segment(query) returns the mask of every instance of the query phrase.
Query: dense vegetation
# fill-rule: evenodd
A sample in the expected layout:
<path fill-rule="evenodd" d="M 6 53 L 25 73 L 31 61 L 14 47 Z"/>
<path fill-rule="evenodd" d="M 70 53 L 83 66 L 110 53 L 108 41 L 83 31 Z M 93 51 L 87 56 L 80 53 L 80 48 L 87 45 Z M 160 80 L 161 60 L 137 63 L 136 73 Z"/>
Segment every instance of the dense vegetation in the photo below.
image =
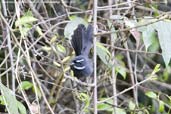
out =
<path fill-rule="evenodd" d="M 0 13 L 0 86 L 0 112 L 5 112 L 11 114 L 24 114 L 28 113 L 35 114 L 96 114 L 98 111 L 98 114 L 171 114 L 171 68 L 170 64 L 171 52 L 171 22 L 170 18 L 171 4 L 171 0 L 93 0 L 58 0 L 54 1 L 38 0 L 19 0 L 15 1 L 11 0 L 1 0 Z M 94 46 L 91 50 L 91 59 L 98 57 L 94 62 L 95 68 L 94 75 L 80 80 L 74 77 L 69 65 L 75 55 L 70 42 L 71 37 L 78 24 L 83 24 L 86 26 L 91 23 L 94 28 Z"/>

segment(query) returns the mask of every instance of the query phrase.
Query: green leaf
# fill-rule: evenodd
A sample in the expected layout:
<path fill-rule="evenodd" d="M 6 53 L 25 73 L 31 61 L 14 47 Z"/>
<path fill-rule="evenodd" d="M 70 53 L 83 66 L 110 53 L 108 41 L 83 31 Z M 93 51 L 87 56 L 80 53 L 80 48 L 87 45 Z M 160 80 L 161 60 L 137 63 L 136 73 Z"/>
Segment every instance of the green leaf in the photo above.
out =
<path fill-rule="evenodd" d="M 164 106 L 164 102 L 160 100 L 159 101 L 159 112 L 164 112 L 164 108 L 165 110 Z"/>
<path fill-rule="evenodd" d="M 149 91 L 145 93 L 145 95 L 151 98 L 156 99 L 157 99 L 157 97 L 156 93 L 152 92 L 153 91 Z"/>
<path fill-rule="evenodd" d="M 97 54 L 99 57 L 103 62 L 105 64 L 109 67 L 112 67 L 112 64 L 110 62 L 111 54 L 108 50 L 108 49 L 104 47 L 101 43 L 97 42 L 96 43 L 97 48 L 96 46 L 97 50 Z"/>
<path fill-rule="evenodd" d="M 130 110 L 134 110 L 136 106 L 135 103 L 134 104 L 131 100 L 129 103 L 129 108 Z"/>
<path fill-rule="evenodd" d="M 153 75 L 160 71 L 160 64 L 157 64 L 154 69 L 152 73 L 152 75 Z"/>
<path fill-rule="evenodd" d="M 26 114 L 26 108 L 25 107 L 21 102 L 17 101 L 17 103 L 20 114 Z"/>
<path fill-rule="evenodd" d="M 144 112 L 147 112 L 145 114 L 150 114 L 146 111 L 148 110 L 144 110 L 142 111 L 138 111 L 137 114 L 144 114 Z"/>
<path fill-rule="evenodd" d="M 32 28 L 31 27 L 26 25 L 27 26 L 22 27 L 19 29 L 22 36 L 23 37 L 27 36 L 28 35 L 28 31 Z"/>
<path fill-rule="evenodd" d="M 79 99 L 82 101 L 86 101 L 89 97 L 87 94 L 83 93 L 79 93 Z"/>
<path fill-rule="evenodd" d="M 21 84 L 21 88 L 19 89 L 26 90 L 27 90 L 33 87 L 33 84 L 31 82 L 27 81 L 22 81 Z"/>
<path fill-rule="evenodd" d="M 104 111 L 113 112 L 113 107 L 110 105 L 105 103 L 101 103 L 97 105 L 97 109 L 100 111 Z"/>
<path fill-rule="evenodd" d="M 97 105 L 98 110 L 104 111 L 113 112 L 113 106 L 109 104 L 113 104 L 113 100 L 107 100 L 106 103 L 101 103 Z M 108 98 L 100 98 L 100 101 L 102 101 Z"/>
<path fill-rule="evenodd" d="M 171 21 L 160 21 L 158 22 L 153 24 L 153 27 L 157 30 L 159 41 L 162 51 L 162 55 L 166 66 L 168 66 L 169 63 L 171 58 L 171 44 L 170 46 L 171 38 Z"/>
<path fill-rule="evenodd" d="M 67 24 L 65 27 L 64 32 L 64 36 L 69 39 L 71 39 L 71 37 L 74 31 L 77 27 L 79 24 L 84 24 L 86 26 L 89 24 L 82 18 L 74 16 L 73 16 L 71 17 L 70 18 L 71 21 L 68 23 Z"/>
<path fill-rule="evenodd" d="M 116 73 L 117 74 L 118 73 L 125 79 L 126 79 L 126 75 L 127 71 L 125 65 L 124 61 L 123 63 L 124 59 L 123 61 L 124 58 L 123 55 L 119 54 L 118 53 L 115 57 L 115 63 L 116 63 L 114 67 L 115 67 Z"/>
<path fill-rule="evenodd" d="M 15 22 L 15 26 L 17 27 L 21 25 L 28 24 L 36 21 L 39 20 L 35 18 L 32 16 L 28 16 L 26 15 L 20 18 Z"/>
<path fill-rule="evenodd" d="M 119 65 L 117 66 L 116 67 L 116 73 L 119 73 L 125 80 L 126 78 L 126 71 L 125 67 Z"/>
<path fill-rule="evenodd" d="M 157 64 L 154 69 L 154 73 L 155 71 L 156 73 L 160 71 L 160 64 Z"/>
<path fill-rule="evenodd" d="M 112 111 L 112 114 L 114 114 L 114 107 L 112 106 L 113 102 L 112 98 L 111 100 L 107 100 L 106 102 L 98 104 L 97 105 L 98 110 L 102 111 L 106 111 L 111 113 Z M 125 110 L 124 110 L 120 108 L 117 108 L 116 106 L 115 110 L 116 108 L 115 112 L 116 110 L 116 114 L 126 114 Z M 102 101 L 108 98 L 100 98 L 100 101 Z M 110 106 L 110 104 L 111 104 L 111 105 Z"/>
<path fill-rule="evenodd" d="M 17 19 L 15 23 L 15 26 L 18 27 L 19 27 L 19 32 L 21 33 L 21 37 L 24 38 L 25 38 L 26 35 L 27 37 L 28 32 L 32 27 L 31 23 L 37 21 L 37 19 L 33 17 L 32 13 L 30 12 L 32 11 L 28 11 L 27 13 L 26 11 L 22 17 Z"/>
<path fill-rule="evenodd" d="M 147 51 L 149 47 L 155 43 L 157 39 L 155 31 L 153 27 L 151 26 L 147 26 L 145 30 L 142 32 L 142 37 L 146 48 L 146 52 Z"/>
<path fill-rule="evenodd" d="M 150 52 L 157 52 L 159 50 L 160 46 L 160 45 L 157 37 L 149 47 L 148 50 Z"/>
<path fill-rule="evenodd" d="M 153 9 L 155 17 L 159 16 L 159 14 L 158 9 L 156 4 L 150 4 L 150 7 Z"/>
<path fill-rule="evenodd" d="M 155 27 L 151 24 L 147 26 L 144 26 L 137 29 L 142 32 L 142 38 L 145 45 L 146 51 L 155 52 L 159 49 L 159 43 L 157 35 L 155 31 Z M 150 19 L 153 17 L 146 17 L 146 18 L 140 21 L 140 22 L 138 23 L 142 25 L 147 23 L 147 22 L 149 23 L 157 20 L 153 19 Z"/>
<path fill-rule="evenodd" d="M 5 104 L 8 111 L 8 113 L 13 114 L 18 114 L 19 113 L 18 110 L 16 97 L 14 96 L 11 90 L 6 87 L 1 83 L 0 82 L 1 93 L 3 97 L 4 101 Z"/>
<path fill-rule="evenodd" d="M 21 114 L 26 114 L 26 108 L 25 107 L 21 102 L 17 101 L 15 102 L 17 102 L 17 106 L 20 113 Z M 1 105 L 5 105 L 5 102 L 2 95 L 0 97 L 0 103 Z"/>
<path fill-rule="evenodd" d="M 90 104 L 90 96 L 88 94 L 81 92 L 83 93 L 77 93 L 77 97 L 83 102 L 85 103 L 85 105 L 83 109 L 84 112 L 88 112 L 88 108 Z"/>
<path fill-rule="evenodd" d="M 126 114 L 125 110 L 120 108 L 116 108 L 116 114 Z M 113 114 L 114 114 L 114 113 L 113 112 Z"/>
<path fill-rule="evenodd" d="M 0 103 L 1 105 L 5 105 L 5 103 L 2 95 L 0 95 Z"/>
<path fill-rule="evenodd" d="M 153 23 L 153 24 L 151 24 L 145 27 L 141 27 L 138 29 L 142 32 L 144 32 L 143 35 L 144 35 L 143 39 L 146 47 L 146 50 L 149 46 L 150 45 L 156 45 L 155 48 L 158 48 L 158 43 L 157 39 L 154 39 L 154 31 L 152 30 L 156 30 L 157 32 L 157 34 L 159 42 L 162 52 L 162 56 L 164 60 L 166 66 L 168 66 L 169 63 L 171 58 L 171 44 L 170 46 L 171 38 L 171 22 L 170 20 L 166 20 L 157 22 L 156 23 L 156 19 L 151 19 L 147 18 L 149 19 L 145 19 L 140 22 L 141 24 L 143 21 L 143 25 L 144 24 L 148 22 L 152 22 Z M 155 23 L 154 23 L 153 22 L 155 21 Z"/>
<path fill-rule="evenodd" d="M 0 87 L 2 96 L 8 112 L 10 114 L 19 114 L 18 110 L 19 108 L 17 103 L 18 103 L 17 99 L 16 98 L 10 89 L 6 87 L 1 83 L 0 82 Z M 27 112 L 23 113 L 23 114 L 27 114 L 25 113 Z"/>

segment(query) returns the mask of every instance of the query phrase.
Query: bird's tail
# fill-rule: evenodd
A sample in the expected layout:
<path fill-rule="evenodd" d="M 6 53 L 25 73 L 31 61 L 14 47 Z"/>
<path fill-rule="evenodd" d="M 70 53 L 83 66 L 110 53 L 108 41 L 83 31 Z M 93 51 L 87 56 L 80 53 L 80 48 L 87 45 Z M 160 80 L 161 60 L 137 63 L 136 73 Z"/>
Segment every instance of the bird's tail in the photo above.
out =
<path fill-rule="evenodd" d="M 85 32 L 85 36 L 83 40 L 84 44 L 83 43 L 83 48 L 81 53 L 84 55 L 88 55 L 89 54 L 91 47 L 92 49 L 93 41 L 93 29 L 92 25 L 88 25 L 87 30 Z"/>
<path fill-rule="evenodd" d="M 85 26 L 83 24 L 79 24 L 81 25 L 78 25 L 77 29 L 75 30 L 73 35 L 72 38 L 71 42 L 76 54 L 76 56 L 81 55 L 88 55 L 92 46 L 93 42 L 93 29 L 92 25 L 89 25 L 86 30 Z"/>
<path fill-rule="evenodd" d="M 73 33 L 71 43 L 73 48 L 74 48 L 76 55 L 76 56 L 81 55 L 81 53 L 83 46 L 83 40 L 85 36 L 85 33 L 86 29 L 84 25 L 81 24 L 79 25 L 78 26 L 74 32 L 74 35 Z"/>

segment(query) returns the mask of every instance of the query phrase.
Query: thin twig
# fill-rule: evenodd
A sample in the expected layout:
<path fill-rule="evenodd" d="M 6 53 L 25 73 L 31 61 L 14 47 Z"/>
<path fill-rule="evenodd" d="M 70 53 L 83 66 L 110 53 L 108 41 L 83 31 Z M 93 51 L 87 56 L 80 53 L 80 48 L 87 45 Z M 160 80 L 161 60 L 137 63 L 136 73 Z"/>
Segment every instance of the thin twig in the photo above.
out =
<path fill-rule="evenodd" d="M 140 53 L 149 54 L 153 54 L 160 55 L 161 57 L 162 54 L 158 52 L 150 52 L 139 50 L 126 49 L 121 47 L 113 46 L 106 44 L 102 43 L 104 46 L 111 47 L 111 48 L 123 51 L 127 51 L 133 53 Z"/>
<path fill-rule="evenodd" d="M 97 71 L 96 67 L 97 61 L 96 62 L 97 58 L 97 54 L 96 50 L 97 52 L 96 47 L 96 37 L 94 37 L 93 43 L 94 45 L 94 49 L 93 47 L 94 51 L 94 114 L 97 114 L 98 113 L 97 108 Z M 97 23 L 97 9 L 98 5 L 97 7 L 98 3 L 98 0 L 94 0 L 93 7 L 93 23 L 94 31 L 93 29 L 95 35 L 97 32 L 97 27 L 96 29 Z"/>
<path fill-rule="evenodd" d="M 138 55 L 136 51 L 135 56 L 134 69 L 134 76 L 135 84 L 139 83 L 138 82 L 137 77 L 137 67 Z M 137 106 L 138 108 L 138 86 L 136 86 L 134 90 L 134 93 L 135 103 Z M 132 7 L 132 12 L 131 12 L 133 16 L 133 18 L 137 23 L 137 19 L 135 15 L 135 9 L 134 5 L 130 3 L 129 6 Z M 139 44 L 140 40 L 138 38 L 134 38 L 136 39 L 136 49 L 137 51 L 139 46 L 140 42 Z M 131 0 L 126 0 L 129 1 Z"/>
<path fill-rule="evenodd" d="M 93 84 L 89 83 L 86 83 L 79 80 L 73 77 L 69 76 L 65 74 L 64 73 L 64 77 L 73 81 L 81 85 L 87 86 L 90 87 L 94 87 L 94 82 Z"/>
<path fill-rule="evenodd" d="M 38 84 L 43 97 L 45 101 L 45 102 L 50 110 L 52 114 L 54 114 L 54 113 L 49 104 L 47 100 L 45 95 L 44 94 L 43 90 L 39 81 L 35 73 L 34 72 L 34 71 L 30 65 L 29 66 L 29 61 L 27 61 L 28 64 L 30 69 L 33 74 L 35 79 Z M 0 12 L 0 16 L 3 20 L 7 26 L 9 28 L 12 35 L 13 36 L 16 43 L 20 48 L 23 54 L 23 55 L 22 54 L 19 58 L 23 57 L 24 56 L 27 57 L 26 53 L 21 46 L 17 40 L 17 39 L 12 31 L 12 29 L 8 24 L 4 18 L 1 14 Z M 49 29 L 38 39 L 28 48 L 28 50 L 32 48 L 31 47 L 35 45 L 45 34 L 49 32 L 49 30 L 50 30 L 55 26 L 53 26 Z M 10 67 L 8 70 L 11 69 Z M 0 75 L 1 77 L 2 75 L 3 74 Z"/>
<path fill-rule="evenodd" d="M 130 54 L 127 50 L 126 54 L 127 57 L 128 65 L 130 72 L 131 81 L 133 86 L 137 84 L 135 84 L 135 80 L 132 67 L 132 63 Z M 136 87 L 136 86 L 133 88 L 133 96 L 135 100 L 136 102 L 137 100 Z M 124 47 L 127 49 L 128 49 L 128 44 L 126 43 L 128 42 L 124 43 Z"/>
<path fill-rule="evenodd" d="M 14 65 L 13 60 L 14 62 L 13 57 L 13 52 L 11 44 L 12 44 L 11 41 L 9 27 L 8 29 L 7 25 L 5 25 L 6 32 L 7 42 L 8 49 L 10 57 L 11 71 L 12 75 L 11 73 L 12 79 L 12 89 L 15 94 L 15 88 L 16 90 L 15 85 L 15 76 L 14 69 Z M 3 0 L 2 1 L 2 5 L 4 16 L 7 17 L 8 16 L 7 13 L 7 9 L 5 3 L 7 3 Z"/>
<path fill-rule="evenodd" d="M 164 15 L 163 17 L 163 15 L 158 19 L 151 22 L 147 22 L 147 23 L 136 26 L 135 27 L 127 28 L 120 30 L 112 31 L 108 31 L 100 33 L 96 33 L 95 36 L 99 36 L 104 35 L 115 33 L 128 31 L 132 29 L 141 27 L 149 25 L 163 20 L 169 17 L 169 14 Z"/>
<path fill-rule="evenodd" d="M 116 81 L 117 77 L 115 73 L 115 68 L 113 65 L 112 70 L 112 77 L 111 81 L 113 82 L 111 82 L 113 86 L 113 96 L 116 96 L 117 92 L 116 85 Z M 111 47 L 113 47 L 115 42 L 116 36 L 116 34 L 114 35 L 111 34 L 110 37 L 111 43 Z M 117 97 L 114 97 L 113 100 L 113 105 L 117 106 L 118 105 L 117 101 Z M 110 8 L 109 13 L 110 16 L 109 17 L 111 18 L 113 14 L 112 8 Z M 115 56 L 115 50 L 112 49 L 112 57 L 114 58 Z M 108 1 L 109 6 L 112 6 L 112 2 L 113 1 L 109 0 Z M 114 114 L 118 114 L 116 112 L 116 107 L 113 107 L 114 111 Z M 112 64 L 115 64 L 115 60 L 116 59 L 112 59 Z M 116 3 L 115 3 L 116 5 L 118 4 Z"/>
<path fill-rule="evenodd" d="M 151 75 L 151 76 L 144 80 L 126 89 L 120 92 L 115 96 L 110 97 L 105 99 L 106 100 L 98 101 L 98 103 L 103 103 L 108 101 L 109 100 L 113 99 L 115 97 L 125 93 L 129 91 L 135 87 L 136 86 L 138 86 L 148 81 L 150 81 L 154 78 L 156 77 L 153 75 Z"/>
<path fill-rule="evenodd" d="M 31 108 L 30 107 L 31 103 L 30 103 L 26 94 L 24 90 L 22 89 L 21 84 L 21 80 L 19 76 L 20 75 L 18 70 L 18 66 L 20 65 L 18 65 L 20 60 L 19 57 L 21 53 L 21 52 L 20 48 L 18 51 L 16 63 L 16 70 L 15 68 L 16 79 L 18 83 L 18 85 L 21 90 L 21 92 L 27 105 L 29 109 L 31 114 L 34 114 Z M 20 45 L 22 40 L 22 38 L 20 41 Z"/>

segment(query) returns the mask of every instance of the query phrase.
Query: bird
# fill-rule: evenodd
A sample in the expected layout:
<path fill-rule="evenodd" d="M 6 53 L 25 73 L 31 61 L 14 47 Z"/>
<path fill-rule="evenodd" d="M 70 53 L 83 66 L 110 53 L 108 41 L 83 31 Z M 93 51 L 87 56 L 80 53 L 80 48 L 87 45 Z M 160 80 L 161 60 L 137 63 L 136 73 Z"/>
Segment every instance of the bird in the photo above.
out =
<path fill-rule="evenodd" d="M 75 57 L 71 62 L 70 67 L 74 74 L 74 76 L 78 78 L 91 76 L 93 72 L 93 63 L 91 58 L 89 58 L 90 49 L 92 48 L 93 44 L 93 28 L 91 24 L 89 24 L 87 28 L 82 24 L 79 24 L 77 28 L 74 30 L 74 34 L 72 35 L 71 44 L 75 52 Z"/>

